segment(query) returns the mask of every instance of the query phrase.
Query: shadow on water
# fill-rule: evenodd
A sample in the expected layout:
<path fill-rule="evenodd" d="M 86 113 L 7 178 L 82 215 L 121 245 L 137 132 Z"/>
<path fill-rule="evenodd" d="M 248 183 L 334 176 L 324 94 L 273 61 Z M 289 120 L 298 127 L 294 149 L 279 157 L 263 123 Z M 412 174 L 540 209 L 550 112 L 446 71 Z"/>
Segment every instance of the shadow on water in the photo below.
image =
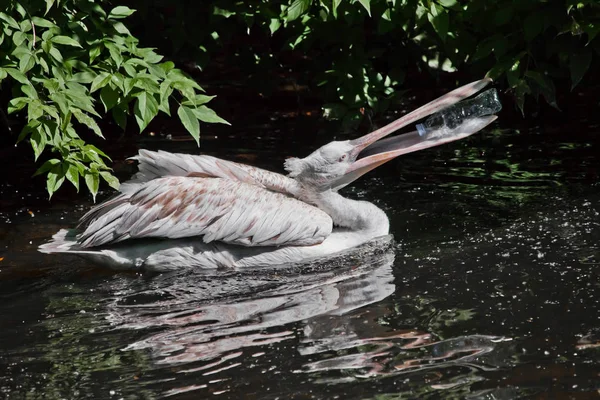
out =
<path fill-rule="evenodd" d="M 598 277 L 600 250 L 600 188 L 598 184 L 598 124 L 587 122 L 591 129 L 567 142 L 564 135 L 547 135 L 549 127 L 530 125 L 521 134 L 498 126 L 462 143 L 406 157 L 364 178 L 346 192 L 350 197 L 370 199 L 388 213 L 395 242 L 386 237 L 339 258 L 307 266 L 291 266 L 211 277 L 193 272 L 146 275 L 116 273 L 90 265 L 78 258 L 40 256 L 34 249 L 57 230 L 73 224 L 89 204 L 71 210 L 73 202 L 57 202 L 51 208 L 14 193 L 15 187 L 0 186 L 6 207 L 0 213 L 0 313 L 0 393 L 7 398 L 205 398 L 294 399 L 325 398 L 355 399 L 444 398 L 491 399 L 538 398 L 600 398 L 600 285 Z M 306 153 L 318 145 L 268 137 L 257 143 L 249 138 L 222 138 L 205 146 L 222 156 L 278 170 L 285 155 Z M 182 143 L 147 143 L 173 151 L 183 151 Z"/>

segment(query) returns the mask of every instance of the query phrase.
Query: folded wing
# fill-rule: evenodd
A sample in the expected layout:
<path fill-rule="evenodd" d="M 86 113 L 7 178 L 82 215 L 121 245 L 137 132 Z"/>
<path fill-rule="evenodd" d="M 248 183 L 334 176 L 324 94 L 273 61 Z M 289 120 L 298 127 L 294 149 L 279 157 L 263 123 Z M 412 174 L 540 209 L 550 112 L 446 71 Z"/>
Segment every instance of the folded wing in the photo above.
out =
<path fill-rule="evenodd" d="M 321 243 L 332 231 L 333 224 L 329 215 L 315 207 L 278 192 L 274 192 L 252 184 L 234 180 L 219 178 L 168 176 L 137 184 L 136 191 L 128 191 L 94 208 L 82 218 L 80 225 L 84 232 L 77 237 L 81 247 L 93 247 L 134 238 L 175 238 L 201 236 L 204 242 L 222 241 L 227 243 L 247 246 L 312 245 Z"/>
<path fill-rule="evenodd" d="M 158 151 L 140 150 L 138 155 L 132 158 L 138 161 L 139 172 L 135 174 L 131 180 L 121 185 L 121 192 L 130 192 L 137 191 L 141 184 L 161 177 L 170 176 L 215 177 L 242 182 L 270 190 L 292 195 L 297 191 L 296 182 L 286 176 L 266 170 L 206 155 L 196 155 L 173 153 Z"/>

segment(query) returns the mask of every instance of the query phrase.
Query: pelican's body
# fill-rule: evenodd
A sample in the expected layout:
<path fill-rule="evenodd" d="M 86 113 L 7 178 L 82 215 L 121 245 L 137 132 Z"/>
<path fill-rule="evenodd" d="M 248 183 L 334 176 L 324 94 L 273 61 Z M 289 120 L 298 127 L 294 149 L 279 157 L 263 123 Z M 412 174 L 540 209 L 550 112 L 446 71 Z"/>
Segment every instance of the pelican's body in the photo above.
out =
<path fill-rule="evenodd" d="M 137 158 L 140 171 L 132 180 L 123 184 L 120 195 L 94 208 L 82 218 L 83 232 L 60 231 L 50 243 L 40 247 L 43 252 L 67 252 L 80 254 L 117 268 L 140 268 L 155 270 L 200 266 L 207 268 L 231 268 L 265 266 L 308 260 L 336 253 L 388 234 L 389 222 L 385 212 L 369 202 L 350 200 L 333 191 L 318 193 L 304 190 L 295 180 L 280 174 L 209 156 L 198 156 L 141 150 Z"/>
<path fill-rule="evenodd" d="M 123 184 L 119 195 L 92 209 L 82 218 L 77 232 L 62 230 L 54 236 L 53 241 L 39 248 L 46 253 L 63 252 L 80 254 L 120 268 L 140 268 L 159 270 L 187 267 L 220 268 L 244 268 L 304 261 L 344 251 L 389 233 L 389 221 L 384 212 L 371 203 L 344 198 L 337 191 L 370 170 L 399 155 L 463 138 L 478 131 L 496 118 L 492 116 L 467 120 L 450 135 L 422 137 L 415 132 L 384 140 L 378 140 L 398 129 L 475 93 L 487 84 L 487 79 L 461 87 L 378 130 L 358 139 L 327 144 L 303 159 L 289 158 L 285 164 L 288 176 L 212 157 L 146 151 L 142 150 L 136 158 L 139 163 L 139 171 L 132 180 Z"/>

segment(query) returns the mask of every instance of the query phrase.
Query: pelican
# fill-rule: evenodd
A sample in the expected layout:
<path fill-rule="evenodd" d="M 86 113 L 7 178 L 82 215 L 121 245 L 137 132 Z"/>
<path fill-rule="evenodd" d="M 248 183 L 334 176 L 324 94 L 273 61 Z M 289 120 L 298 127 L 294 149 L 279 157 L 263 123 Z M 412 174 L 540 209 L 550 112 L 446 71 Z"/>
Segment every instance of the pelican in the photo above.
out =
<path fill-rule="evenodd" d="M 260 267 L 302 262 L 336 254 L 389 234 L 389 220 L 383 211 L 370 202 L 344 198 L 338 191 L 372 169 L 400 155 L 436 146 L 464 138 L 479 131 L 497 118 L 494 114 L 467 119 L 449 133 L 423 135 L 416 131 L 384 139 L 389 134 L 471 96 L 485 87 L 492 80 L 482 79 L 461 87 L 360 138 L 328 143 L 304 158 L 290 158 L 284 161 L 288 176 L 206 155 L 201 156 L 141 150 L 135 158 L 139 164 L 139 172 L 121 186 L 119 194 L 92 209 L 82 217 L 76 230 L 60 230 L 50 242 L 40 246 L 39 251 L 46 253 L 69 253 L 81 255 L 116 268 L 133 268 L 158 271 L 192 267 L 211 269 Z"/>

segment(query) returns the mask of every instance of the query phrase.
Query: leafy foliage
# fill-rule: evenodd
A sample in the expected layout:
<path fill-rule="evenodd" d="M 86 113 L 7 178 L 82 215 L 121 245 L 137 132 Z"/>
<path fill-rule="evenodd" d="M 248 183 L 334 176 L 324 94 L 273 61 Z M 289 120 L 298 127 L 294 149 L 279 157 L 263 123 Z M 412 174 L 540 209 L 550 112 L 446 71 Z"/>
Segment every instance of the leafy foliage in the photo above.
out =
<path fill-rule="evenodd" d="M 267 0 L 247 2 L 224 0 L 185 3 L 162 0 L 130 0 L 142 13 L 144 24 L 151 23 L 161 28 L 145 35 L 146 39 L 155 43 L 176 58 L 193 58 L 202 67 L 208 66 L 211 55 L 224 59 L 223 64 L 240 66 L 254 78 L 261 91 L 268 93 L 274 71 L 291 71 L 298 74 L 299 83 L 320 91 L 325 101 L 324 112 L 330 118 L 359 119 L 359 109 L 367 107 L 376 112 L 386 109 L 397 88 L 416 71 L 468 71 L 474 76 L 488 75 L 506 84 L 523 111 L 526 96 L 543 97 L 550 104 L 556 107 L 555 82 L 570 78 L 572 88 L 579 83 L 600 51 L 600 4 L 595 0 L 546 1 L 542 0 L 502 0 L 491 2 L 487 0 Z"/>
<path fill-rule="evenodd" d="M 133 36 L 122 21 L 135 11 L 125 6 L 116 6 L 107 13 L 103 6 L 109 2 L 82 0 L 9 0 L 9 6 L 0 13 L 0 81 L 3 89 L 12 89 L 12 98 L 8 105 L 7 113 L 21 115 L 25 121 L 17 141 L 30 140 L 36 161 L 45 149 L 50 148 L 57 156 L 48 160 L 37 170 L 36 175 L 47 174 L 46 186 L 50 197 L 67 180 L 79 190 L 81 177 L 95 198 L 101 179 L 116 189 L 119 183 L 106 164 L 108 156 L 94 145 L 85 142 L 86 129 L 103 139 L 102 130 L 96 121 L 109 111 L 115 122 L 124 130 L 127 123 L 127 117 L 132 111 L 141 132 L 160 111 L 170 115 L 174 99 L 177 104 L 177 112 L 184 126 L 198 142 L 200 134 L 199 121 L 213 123 L 227 123 L 205 105 L 213 97 L 202 94 L 202 87 L 152 49 L 140 47 L 138 39 Z"/>
<path fill-rule="evenodd" d="M 107 156 L 89 142 L 89 135 L 103 136 L 98 120 L 107 113 L 124 129 L 131 113 L 142 131 L 160 111 L 169 115 L 174 108 L 183 125 L 198 142 L 201 122 L 227 123 L 205 105 L 211 100 L 198 84 L 150 48 L 140 47 L 136 35 L 174 60 L 192 60 L 202 69 L 212 65 L 237 70 L 266 95 L 282 80 L 290 79 L 322 96 L 325 117 L 352 123 L 361 119 L 365 108 L 377 112 L 385 111 L 403 83 L 422 72 L 463 71 L 477 77 L 487 74 L 507 86 L 523 112 L 527 97 L 541 98 L 557 108 L 555 83 L 569 80 L 571 89 L 579 84 L 600 54 L 600 4 L 595 0 L 500 0 L 493 2 L 486 0 L 276 0 L 188 2 L 168 0 L 127 0 L 126 5 L 114 6 L 107 0 L 10 0 L 0 15 L 0 84 L 13 95 L 6 111 L 25 120 L 19 140 L 30 140 L 36 159 L 49 147 L 56 155 L 41 166 L 37 174 L 46 173 L 50 196 L 67 180 L 79 189 L 81 177 L 94 195 L 102 179 L 115 187 L 119 184 L 106 165 Z"/>

